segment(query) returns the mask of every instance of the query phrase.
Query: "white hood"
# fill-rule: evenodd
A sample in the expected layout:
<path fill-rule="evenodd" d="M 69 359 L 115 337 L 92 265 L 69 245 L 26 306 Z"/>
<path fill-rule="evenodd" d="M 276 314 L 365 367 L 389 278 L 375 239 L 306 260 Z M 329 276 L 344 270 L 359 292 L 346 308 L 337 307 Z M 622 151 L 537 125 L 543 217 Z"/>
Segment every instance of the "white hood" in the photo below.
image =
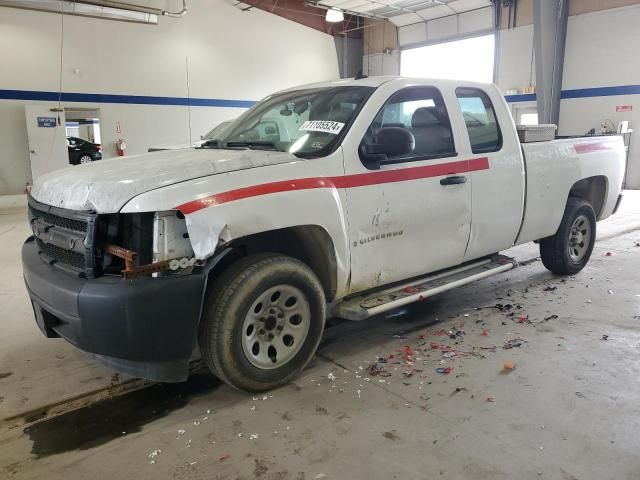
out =
<path fill-rule="evenodd" d="M 211 175 L 269 165 L 281 164 L 298 160 L 295 156 L 289 153 L 254 150 L 184 149 L 163 151 L 127 157 L 118 157 L 70 167 L 41 176 L 34 183 L 31 194 L 36 201 L 46 204 L 73 210 L 93 210 L 99 213 L 116 213 L 132 198 L 145 192 L 184 181 Z"/>

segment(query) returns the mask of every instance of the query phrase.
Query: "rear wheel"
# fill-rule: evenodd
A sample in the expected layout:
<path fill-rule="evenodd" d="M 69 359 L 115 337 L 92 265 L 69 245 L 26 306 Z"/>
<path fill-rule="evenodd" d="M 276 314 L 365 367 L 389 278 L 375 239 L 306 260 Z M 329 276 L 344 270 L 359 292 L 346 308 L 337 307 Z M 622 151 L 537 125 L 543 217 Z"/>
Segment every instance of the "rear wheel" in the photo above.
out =
<path fill-rule="evenodd" d="M 287 382 L 299 373 L 314 355 L 323 332 L 325 319 L 325 298 L 320 282 L 308 266 L 291 257 L 275 254 L 261 254 L 247 257 L 230 266 L 215 282 L 207 296 L 204 313 L 199 332 L 200 349 L 204 360 L 214 374 L 235 388 L 256 392 L 274 388 Z"/>
<path fill-rule="evenodd" d="M 90 155 L 86 154 L 84 154 L 80 157 L 79 162 L 82 164 L 92 163 L 93 159 Z"/>
<path fill-rule="evenodd" d="M 575 274 L 584 268 L 588 262 L 595 244 L 596 230 L 596 220 L 595 213 L 591 205 L 584 200 L 573 197 L 569 197 L 563 218 L 556 234 L 540 241 L 540 252 L 542 261 L 546 268 L 555 273 L 565 275 Z"/>

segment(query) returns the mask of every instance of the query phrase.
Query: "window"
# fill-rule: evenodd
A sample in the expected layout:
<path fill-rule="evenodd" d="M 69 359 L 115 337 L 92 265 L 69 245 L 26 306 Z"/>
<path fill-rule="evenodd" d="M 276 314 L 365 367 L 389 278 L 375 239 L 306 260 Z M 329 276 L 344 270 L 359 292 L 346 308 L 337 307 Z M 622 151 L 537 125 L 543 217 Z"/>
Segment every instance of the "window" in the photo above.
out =
<path fill-rule="evenodd" d="M 493 82 L 494 56 L 494 34 L 470 38 L 405 50 L 401 51 L 401 75 L 409 77 L 438 78 L 484 82 L 489 83 Z"/>
<path fill-rule="evenodd" d="M 457 88 L 456 93 L 465 122 L 470 139 L 471 147 L 473 153 L 484 153 L 497 151 L 501 149 L 502 145 L 502 137 L 493 106 L 487 94 L 482 90 L 471 88 Z"/>
<path fill-rule="evenodd" d="M 412 153 L 389 158 L 389 162 L 395 163 L 401 161 L 420 160 L 452 156 L 456 155 L 448 114 L 441 95 L 439 91 L 432 87 L 409 87 L 394 94 L 381 109 L 363 139 L 363 145 L 376 144 L 376 136 L 380 129 L 386 127 L 398 127 L 408 130 L 413 136 L 415 140 L 415 147 Z"/>

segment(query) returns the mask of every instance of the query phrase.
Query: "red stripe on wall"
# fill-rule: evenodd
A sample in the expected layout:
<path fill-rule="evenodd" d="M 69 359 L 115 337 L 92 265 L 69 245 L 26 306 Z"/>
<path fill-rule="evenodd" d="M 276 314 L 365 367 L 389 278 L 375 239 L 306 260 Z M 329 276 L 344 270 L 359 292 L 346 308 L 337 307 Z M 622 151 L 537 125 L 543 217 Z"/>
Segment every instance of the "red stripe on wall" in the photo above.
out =
<path fill-rule="evenodd" d="M 247 198 L 281 192 L 322 188 L 352 188 L 414 180 L 489 169 L 489 163 L 488 158 L 482 157 L 466 161 L 462 161 L 408 168 L 332 177 L 318 177 L 281 181 L 245 187 L 212 195 L 185 203 L 176 207 L 184 214 L 190 214 L 205 208 Z"/>
<path fill-rule="evenodd" d="M 594 143 L 584 143 L 574 144 L 574 148 L 577 154 L 581 154 L 599 151 L 610 150 L 610 148 L 608 144 L 604 142 L 596 142 Z"/>

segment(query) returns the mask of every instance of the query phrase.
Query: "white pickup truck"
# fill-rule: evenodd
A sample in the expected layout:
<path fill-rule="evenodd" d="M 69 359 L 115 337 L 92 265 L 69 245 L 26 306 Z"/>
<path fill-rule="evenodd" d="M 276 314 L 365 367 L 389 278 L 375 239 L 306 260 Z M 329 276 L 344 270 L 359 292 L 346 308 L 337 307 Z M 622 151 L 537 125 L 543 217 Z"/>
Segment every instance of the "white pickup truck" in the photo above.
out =
<path fill-rule="evenodd" d="M 575 274 L 586 265 L 595 242 L 596 222 L 614 213 L 620 200 L 624 160 L 624 145 L 619 137 L 570 138 L 521 144 L 504 98 L 495 86 L 467 82 L 383 77 L 338 81 L 294 88 L 268 96 L 233 122 L 222 138 L 195 148 L 110 159 L 49 173 L 35 181 L 29 200 L 29 216 L 33 234 L 23 246 L 24 275 L 39 327 L 49 337 L 62 337 L 117 370 L 157 381 L 184 381 L 190 360 L 200 354 L 213 373 L 236 388 L 257 392 L 283 384 L 299 373 L 316 352 L 328 315 L 358 320 L 515 267 L 515 261 L 497 253 L 519 243 L 538 241 L 544 266 L 558 274 Z"/>

